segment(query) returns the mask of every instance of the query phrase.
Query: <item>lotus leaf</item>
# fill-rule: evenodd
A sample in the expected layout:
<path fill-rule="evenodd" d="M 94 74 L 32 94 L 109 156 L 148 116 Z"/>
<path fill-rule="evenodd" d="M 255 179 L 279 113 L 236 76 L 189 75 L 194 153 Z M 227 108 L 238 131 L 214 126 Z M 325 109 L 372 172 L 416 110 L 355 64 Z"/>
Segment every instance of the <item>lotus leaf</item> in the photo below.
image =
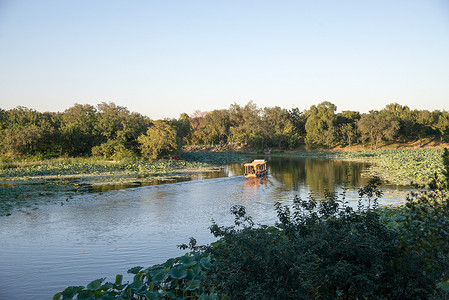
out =
<path fill-rule="evenodd" d="M 78 300 L 94 300 L 95 298 L 94 294 L 92 292 L 86 291 L 82 291 L 78 294 L 77 299 Z"/>
<path fill-rule="evenodd" d="M 87 289 L 94 291 L 100 289 L 101 287 L 102 282 L 107 278 L 101 278 L 96 280 L 95 280 L 90 283 L 87 285 Z"/>
<path fill-rule="evenodd" d="M 154 291 L 149 291 L 145 294 L 146 298 L 148 298 L 150 300 L 158 300 L 159 298 L 159 293 L 158 293 Z"/>
<path fill-rule="evenodd" d="M 60 293 L 64 300 L 65 299 L 72 299 L 77 293 L 83 289 L 84 289 L 84 286 L 69 286 L 61 293 Z M 58 298 L 55 299 L 59 299 L 59 296 Z"/>
<path fill-rule="evenodd" d="M 184 289 L 191 291 L 196 290 L 200 288 L 201 281 L 199 280 L 192 280 L 186 283 L 186 288 Z"/>
<path fill-rule="evenodd" d="M 165 269 L 160 268 L 155 270 L 150 271 L 151 280 L 155 282 L 160 282 L 166 279 L 167 277 L 167 273 Z"/>
<path fill-rule="evenodd" d="M 192 266 L 196 264 L 197 264 L 195 257 L 191 256 L 182 256 L 179 261 L 185 266 L 188 267 Z"/>
<path fill-rule="evenodd" d="M 200 259 L 200 263 L 203 268 L 208 269 L 211 267 L 210 260 L 211 262 L 210 256 L 206 256 L 208 257 L 204 257 Z"/>
<path fill-rule="evenodd" d="M 175 262 L 177 262 L 177 259 L 173 258 L 170 259 L 169 259 L 163 264 L 161 264 L 165 267 L 172 267 Z"/>
<path fill-rule="evenodd" d="M 132 274 L 137 274 L 142 268 L 143 270 L 143 267 L 137 266 L 135 267 L 134 267 L 128 270 L 127 273 Z"/>
<path fill-rule="evenodd" d="M 171 269 L 168 274 L 171 278 L 179 280 L 185 278 L 187 275 L 187 271 L 184 269 L 178 267 Z"/>

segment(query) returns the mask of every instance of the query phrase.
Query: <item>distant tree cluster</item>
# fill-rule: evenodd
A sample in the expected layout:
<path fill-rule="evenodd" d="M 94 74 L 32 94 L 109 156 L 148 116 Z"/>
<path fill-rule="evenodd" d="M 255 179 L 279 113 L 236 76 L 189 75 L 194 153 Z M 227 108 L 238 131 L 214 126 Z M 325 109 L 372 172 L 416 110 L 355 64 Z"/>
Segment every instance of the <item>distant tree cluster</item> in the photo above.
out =
<path fill-rule="evenodd" d="M 152 124 L 149 118 L 137 113 L 131 113 L 127 108 L 110 103 L 103 102 L 97 106 L 76 104 L 61 113 L 47 112 L 42 113 L 23 107 L 19 107 L 6 111 L 0 110 L 0 145 L 1 153 L 12 156 L 31 155 L 48 157 L 66 155 L 74 156 L 91 155 L 102 156 L 109 159 L 119 158 L 137 154 L 139 144 L 137 140 Z"/>
<path fill-rule="evenodd" d="M 257 149 L 275 148 L 286 149 L 293 149 L 304 145 L 309 148 L 330 148 L 338 146 L 350 146 L 354 144 L 362 144 L 376 149 L 382 141 L 401 142 L 411 142 L 424 138 L 435 138 L 445 141 L 449 141 L 449 112 L 445 111 L 411 110 L 407 107 L 395 103 L 387 105 L 384 109 L 362 114 L 356 111 L 344 111 L 336 113 L 337 107 L 330 102 L 326 101 L 316 105 L 312 105 L 308 110 L 300 111 L 297 107 L 289 110 L 278 107 L 260 109 L 252 101 L 244 106 L 233 104 L 226 110 L 216 110 L 206 113 L 196 111 L 190 119 L 192 127 L 190 144 L 200 144 L 219 145 L 229 143 L 242 147 Z"/>
<path fill-rule="evenodd" d="M 145 116 L 113 103 L 102 102 L 95 107 L 88 104 L 76 104 L 63 112 L 40 112 L 21 106 L 8 110 L 0 110 L 0 154 L 12 156 L 80 156 L 92 155 L 109 159 L 120 159 L 139 155 L 152 159 L 169 154 L 185 145 L 230 145 L 236 148 L 245 148 L 259 150 L 270 148 L 281 149 L 293 149 L 303 146 L 310 148 L 328 148 L 358 144 L 377 148 L 382 141 L 403 142 L 410 142 L 429 137 L 445 141 L 449 141 L 449 112 L 445 111 L 412 110 L 396 103 L 390 104 L 381 110 L 362 114 L 356 111 L 343 111 L 336 114 L 337 106 L 326 101 L 301 112 L 298 108 L 288 109 L 276 107 L 259 108 L 251 101 L 245 105 L 233 104 L 227 109 L 219 109 L 208 112 L 195 111 L 191 116 L 184 113 L 177 119 L 168 119 L 153 121 Z"/>

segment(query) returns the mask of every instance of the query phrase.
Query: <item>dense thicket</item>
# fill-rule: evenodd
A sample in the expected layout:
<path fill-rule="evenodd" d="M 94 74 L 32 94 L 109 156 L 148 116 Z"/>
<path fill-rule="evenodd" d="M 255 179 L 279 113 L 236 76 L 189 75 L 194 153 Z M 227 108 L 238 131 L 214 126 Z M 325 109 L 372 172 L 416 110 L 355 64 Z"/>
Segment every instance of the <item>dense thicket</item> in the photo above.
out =
<path fill-rule="evenodd" d="M 362 114 L 356 111 L 343 111 L 338 114 L 336 105 L 326 101 L 301 112 L 298 108 L 288 109 L 276 107 L 259 108 L 252 101 L 245 105 L 233 104 L 228 108 L 204 112 L 197 111 L 190 116 L 184 113 L 177 119 L 166 119 L 153 122 L 147 117 L 112 103 L 101 103 L 97 106 L 76 104 L 61 113 L 47 112 L 43 113 L 20 106 L 9 110 L 0 110 L 0 153 L 12 156 L 29 155 L 41 156 L 80 155 L 90 155 L 101 156 L 108 159 L 117 159 L 142 154 L 148 158 L 166 154 L 185 145 L 223 145 L 261 150 L 273 148 L 286 149 L 293 149 L 304 145 L 309 148 L 344 146 L 359 143 L 376 149 L 383 141 L 408 142 L 430 137 L 442 141 L 449 141 L 449 112 L 445 111 L 412 110 L 407 107 L 395 103 L 387 105 L 384 109 Z M 162 128 L 169 133 L 170 139 L 164 149 L 152 149 L 162 145 L 155 143 Z"/>

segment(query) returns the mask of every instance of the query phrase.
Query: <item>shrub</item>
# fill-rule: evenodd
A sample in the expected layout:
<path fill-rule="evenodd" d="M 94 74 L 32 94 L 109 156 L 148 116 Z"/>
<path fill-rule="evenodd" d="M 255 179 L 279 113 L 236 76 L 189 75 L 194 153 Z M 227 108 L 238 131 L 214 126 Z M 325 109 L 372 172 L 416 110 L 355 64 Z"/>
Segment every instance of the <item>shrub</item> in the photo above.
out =
<path fill-rule="evenodd" d="M 92 151 L 92 155 L 97 157 L 101 157 L 105 159 L 117 160 L 121 160 L 125 158 L 130 158 L 135 156 L 135 154 L 130 150 L 126 149 L 126 147 L 121 143 L 115 140 L 108 140 L 108 141 L 98 146 L 94 146 L 91 151 Z"/>
<path fill-rule="evenodd" d="M 397 254 L 397 235 L 386 228 L 382 222 L 377 212 L 372 206 L 362 210 L 355 211 L 337 198 L 335 194 L 327 194 L 325 201 L 318 202 L 313 199 L 305 200 L 296 197 L 291 208 L 275 204 L 279 221 L 275 226 L 255 226 L 250 218 L 246 215 L 243 207 L 235 207 L 236 226 L 220 227 L 215 224 L 211 227 L 212 232 L 221 239 L 205 251 L 215 257 L 211 270 L 207 272 L 206 281 L 210 287 L 215 286 L 217 290 L 233 299 L 280 299 L 343 298 L 374 297 L 381 294 L 382 287 L 381 283 L 391 272 L 391 268 L 384 262 Z M 376 189 L 375 182 L 371 182 L 371 188 Z"/>

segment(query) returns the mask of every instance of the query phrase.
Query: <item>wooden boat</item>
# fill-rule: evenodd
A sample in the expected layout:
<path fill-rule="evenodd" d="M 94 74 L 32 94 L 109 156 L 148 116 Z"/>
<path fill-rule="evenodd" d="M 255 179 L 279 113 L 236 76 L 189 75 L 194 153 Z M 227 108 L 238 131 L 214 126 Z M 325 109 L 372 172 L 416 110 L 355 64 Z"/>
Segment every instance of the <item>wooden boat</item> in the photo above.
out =
<path fill-rule="evenodd" d="M 255 160 L 251 163 L 248 163 L 244 164 L 245 170 L 245 176 L 246 178 L 255 177 L 259 177 L 268 175 L 268 172 L 265 160 Z"/>

